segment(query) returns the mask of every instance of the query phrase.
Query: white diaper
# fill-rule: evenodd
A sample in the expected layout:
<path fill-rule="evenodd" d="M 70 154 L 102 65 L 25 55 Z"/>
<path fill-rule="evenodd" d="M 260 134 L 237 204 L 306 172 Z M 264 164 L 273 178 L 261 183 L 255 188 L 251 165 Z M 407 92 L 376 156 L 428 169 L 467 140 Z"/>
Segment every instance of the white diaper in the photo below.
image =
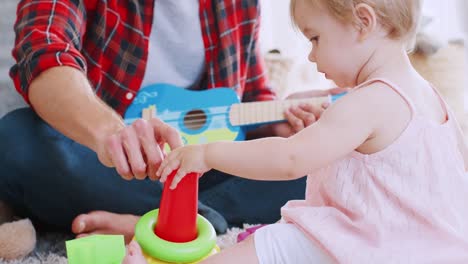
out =
<path fill-rule="evenodd" d="M 292 224 L 280 223 L 276 223 L 260 228 L 254 233 L 254 237 L 256 252 L 260 264 L 288 264 L 286 263 L 297 264 L 334 263 L 332 259 L 319 248 L 314 241 L 310 240 L 302 231 Z"/>

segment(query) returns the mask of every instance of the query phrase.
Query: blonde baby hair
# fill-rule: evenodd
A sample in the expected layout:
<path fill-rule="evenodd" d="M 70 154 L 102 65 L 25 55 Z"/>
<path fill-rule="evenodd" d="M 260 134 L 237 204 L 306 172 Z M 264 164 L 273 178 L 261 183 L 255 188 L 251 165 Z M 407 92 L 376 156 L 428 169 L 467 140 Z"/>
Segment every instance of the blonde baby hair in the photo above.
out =
<path fill-rule="evenodd" d="M 314 6 L 321 6 L 327 8 L 334 17 L 345 23 L 353 23 L 359 26 L 359 22 L 355 13 L 356 11 L 355 7 L 359 4 L 366 4 L 373 8 L 377 16 L 377 20 L 389 33 L 388 37 L 392 39 L 401 39 L 410 41 L 414 37 L 419 20 L 421 4 L 421 0 L 307 0 L 308 3 Z M 295 13 L 296 0 L 291 0 L 290 11 L 293 22 L 297 27 Z"/>

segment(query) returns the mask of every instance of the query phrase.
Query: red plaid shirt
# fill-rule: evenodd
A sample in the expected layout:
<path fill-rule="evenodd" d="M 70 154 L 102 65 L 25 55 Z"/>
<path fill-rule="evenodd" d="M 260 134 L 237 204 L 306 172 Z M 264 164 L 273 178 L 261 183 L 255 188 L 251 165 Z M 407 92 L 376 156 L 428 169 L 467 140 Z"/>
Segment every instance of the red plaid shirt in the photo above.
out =
<path fill-rule="evenodd" d="M 148 52 L 148 41 L 153 19 L 154 1 L 144 0 L 21 0 L 18 6 L 15 26 L 16 40 L 13 55 L 17 63 L 10 69 L 10 74 L 18 91 L 28 103 L 28 89 L 32 80 L 42 72 L 52 67 L 61 66 L 73 67 L 85 73 L 97 95 L 120 114 L 124 113 L 140 88 L 145 71 Z M 259 30 L 259 0 L 200 0 L 199 11 L 205 50 L 206 69 L 205 76 L 205 88 L 226 87 L 235 89 L 242 101 L 258 101 L 274 99 L 274 93 L 267 87 L 263 63 L 260 56 L 257 42 Z"/>

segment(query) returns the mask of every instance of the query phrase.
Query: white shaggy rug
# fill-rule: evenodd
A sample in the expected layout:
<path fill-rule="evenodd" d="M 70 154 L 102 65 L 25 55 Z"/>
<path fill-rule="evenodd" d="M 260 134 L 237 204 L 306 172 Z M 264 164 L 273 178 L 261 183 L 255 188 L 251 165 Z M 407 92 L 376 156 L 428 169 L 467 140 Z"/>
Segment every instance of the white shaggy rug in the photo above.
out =
<path fill-rule="evenodd" d="M 38 233 L 38 240 L 36 250 L 25 258 L 20 260 L 8 261 L 4 261 L 0 259 L 0 264 L 67 264 L 65 245 L 65 241 L 74 238 L 69 235 L 54 233 L 42 234 L 44 233 Z M 238 234 L 248 228 L 252 226 L 252 225 L 245 224 L 243 229 L 239 228 L 232 228 L 228 230 L 226 234 L 218 236 L 217 240 L 217 244 L 222 250 L 236 243 Z"/>

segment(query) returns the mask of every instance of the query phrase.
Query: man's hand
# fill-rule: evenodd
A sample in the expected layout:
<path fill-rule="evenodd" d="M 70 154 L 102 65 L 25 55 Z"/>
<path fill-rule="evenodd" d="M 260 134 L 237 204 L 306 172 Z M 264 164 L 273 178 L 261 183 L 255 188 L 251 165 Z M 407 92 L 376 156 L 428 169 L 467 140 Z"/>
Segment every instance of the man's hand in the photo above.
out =
<path fill-rule="evenodd" d="M 308 126 L 312 124 L 319 119 L 324 110 L 329 106 L 329 103 L 325 103 L 318 107 L 312 104 L 303 103 L 299 105 L 291 107 L 285 111 L 285 116 L 288 122 L 282 123 L 278 123 L 273 125 L 273 133 L 277 136 L 284 137 L 288 137 L 298 132 Z M 348 91 L 347 89 L 339 88 L 334 88 L 327 90 L 314 90 L 303 92 L 295 93 L 290 95 L 285 99 L 301 99 L 314 97 L 318 97 L 339 94 Z"/>
<path fill-rule="evenodd" d="M 110 135 L 103 137 L 97 152 L 99 160 L 105 165 L 109 167 L 115 167 L 118 173 L 125 179 L 130 180 L 134 178 L 139 179 L 144 179 L 148 176 L 152 180 L 158 180 L 156 172 L 159 167 L 164 156 L 164 146 L 167 142 L 172 150 L 182 146 L 182 141 L 177 130 L 166 124 L 157 118 L 153 118 L 148 121 L 140 119 L 118 131 Z"/>
<path fill-rule="evenodd" d="M 70 67 L 54 67 L 45 71 L 32 82 L 29 91 L 29 95 L 31 103 L 38 115 L 53 127 L 64 135 L 96 152 L 100 161 L 106 166 L 115 167 L 118 173 L 125 179 L 144 179 L 147 175 L 152 179 L 156 179 L 155 173 L 163 157 L 163 145 L 168 142 L 171 148 L 176 148 L 182 145 L 178 132 L 158 119 L 153 119 L 149 121 L 139 120 L 130 126 L 125 126 L 122 117 L 97 97 L 84 74 L 80 71 Z"/>

